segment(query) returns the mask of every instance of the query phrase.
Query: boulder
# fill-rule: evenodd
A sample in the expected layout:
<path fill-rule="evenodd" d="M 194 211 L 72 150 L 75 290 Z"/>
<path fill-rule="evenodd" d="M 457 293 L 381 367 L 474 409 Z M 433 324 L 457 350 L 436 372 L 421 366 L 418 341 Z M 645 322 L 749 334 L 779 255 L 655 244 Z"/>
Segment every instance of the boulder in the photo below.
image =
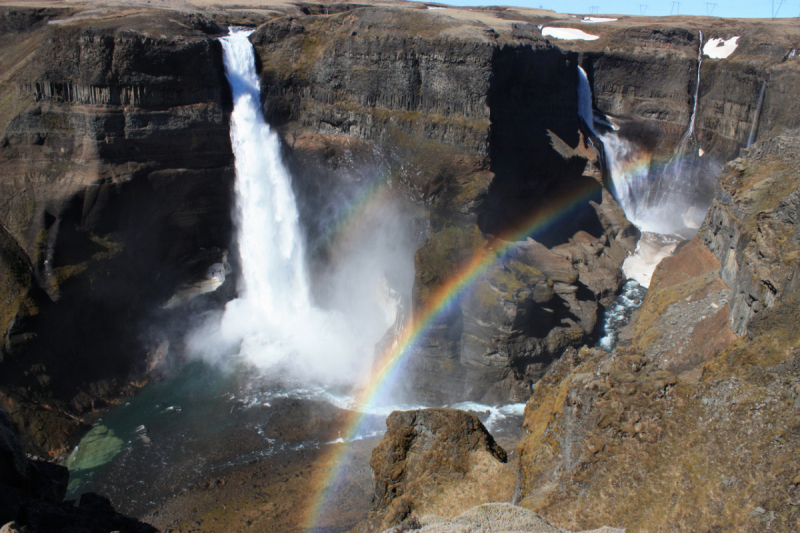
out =
<path fill-rule="evenodd" d="M 495 441 L 475 415 L 454 409 L 436 408 L 410 411 L 395 411 L 387 419 L 387 432 L 373 452 L 370 464 L 375 476 L 375 490 L 373 498 L 373 511 L 355 530 L 363 532 L 380 531 L 433 509 L 454 514 L 476 504 L 501 498 L 510 498 L 513 485 L 513 475 L 506 467 L 507 454 Z"/>

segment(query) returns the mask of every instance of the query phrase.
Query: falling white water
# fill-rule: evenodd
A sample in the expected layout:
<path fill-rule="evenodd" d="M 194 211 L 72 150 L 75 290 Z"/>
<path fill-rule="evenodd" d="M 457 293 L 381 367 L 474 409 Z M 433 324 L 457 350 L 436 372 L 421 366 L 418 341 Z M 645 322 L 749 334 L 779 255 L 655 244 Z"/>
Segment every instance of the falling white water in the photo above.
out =
<path fill-rule="evenodd" d="M 579 83 L 578 88 L 578 113 L 592 133 L 594 133 L 594 116 L 592 106 L 592 93 L 587 74 L 581 66 L 578 66 Z"/>
<path fill-rule="evenodd" d="M 638 148 L 636 144 L 622 137 L 613 129 L 603 127 L 604 123 L 596 121 L 593 114 L 591 89 L 586 72 L 578 66 L 578 114 L 603 143 L 605 164 L 611 179 L 608 186 L 629 220 L 644 231 L 635 253 L 624 262 L 623 269 L 627 277 L 635 280 L 643 287 L 649 286 L 650 279 L 657 264 L 674 250 L 681 238 L 689 238 L 701 223 L 710 202 L 710 198 L 700 198 L 697 193 L 698 185 L 697 170 L 694 166 L 696 158 L 703 153 L 698 149 L 695 128 L 699 96 L 700 74 L 702 63 L 703 35 L 699 34 L 698 61 L 693 106 L 688 126 L 673 155 L 664 167 L 659 170 L 651 169 L 649 156 Z"/>
<path fill-rule="evenodd" d="M 702 221 L 710 199 L 698 197 L 698 173 L 694 162 L 702 153 L 698 146 L 695 128 L 699 98 L 700 72 L 702 65 L 703 35 L 700 31 L 697 57 L 698 63 L 692 109 L 688 126 L 671 158 L 660 170 L 651 169 L 648 156 L 633 143 L 621 137 L 614 131 L 599 131 L 598 136 L 603 143 L 606 164 L 611 178 L 610 189 L 630 220 L 644 231 L 662 234 L 680 234 L 689 237 Z M 599 125 L 592 119 L 591 102 L 591 89 L 585 74 L 579 66 L 579 115 L 594 129 Z"/>
<path fill-rule="evenodd" d="M 218 359 L 221 355 L 237 353 L 258 366 L 290 377 L 330 384 L 353 383 L 370 367 L 373 346 L 389 324 L 384 324 L 377 337 L 358 330 L 339 313 L 319 309 L 313 304 L 305 264 L 304 242 L 290 176 L 282 162 L 278 137 L 265 122 L 260 106 L 259 81 L 255 71 L 254 49 L 248 39 L 252 30 L 240 29 L 221 39 L 224 55 L 225 72 L 232 89 L 234 107 L 231 117 L 231 136 L 236 172 L 236 217 L 241 268 L 239 297 L 228 304 L 222 317 L 214 317 L 191 337 L 189 349 L 209 359 Z"/>
<path fill-rule="evenodd" d="M 757 132 L 760 120 L 760 116 L 762 110 L 766 87 L 766 80 L 762 84 L 758 99 L 753 121 L 751 127 L 746 147 L 747 145 L 748 149 L 756 140 Z"/>
<path fill-rule="evenodd" d="M 672 156 L 657 177 L 647 199 L 647 205 L 654 211 L 650 218 L 656 223 L 652 228 L 645 228 L 658 233 L 676 233 L 684 227 L 694 231 L 700 226 L 711 199 L 696 199 L 698 181 L 694 165 L 699 153 L 695 127 L 699 97 L 700 73 L 702 65 L 703 35 L 700 30 L 697 58 L 698 64 L 692 110 L 688 127 Z"/>
<path fill-rule="evenodd" d="M 247 38 L 251 31 L 240 31 L 222 39 L 226 75 L 233 91 L 234 107 L 231 117 L 231 137 L 235 158 L 237 211 L 239 218 L 239 239 L 243 284 L 240 290 L 248 301 L 268 318 L 273 319 L 280 315 L 306 312 L 311 305 L 308 283 L 304 266 L 304 249 L 298 214 L 290 177 L 281 160 L 279 140 L 263 119 L 259 97 L 260 91 L 252 45 Z"/>

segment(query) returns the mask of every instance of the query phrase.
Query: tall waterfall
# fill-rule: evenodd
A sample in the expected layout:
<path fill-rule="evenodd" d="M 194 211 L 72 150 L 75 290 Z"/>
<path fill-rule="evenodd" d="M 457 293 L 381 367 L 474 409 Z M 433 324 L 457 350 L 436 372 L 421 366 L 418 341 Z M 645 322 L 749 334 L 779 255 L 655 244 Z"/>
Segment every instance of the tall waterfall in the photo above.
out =
<path fill-rule="evenodd" d="M 255 54 L 248 37 L 253 30 L 240 29 L 221 39 L 226 76 L 232 89 L 234 107 L 231 116 L 231 138 L 235 162 L 236 223 L 241 269 L 239 297 L 228 303 L 222 317 L 211 321 L 195 333 L 190 342 L 190 349 L 208 358 L 237 353 L 260 367 L 325 383 L 353 382 L 362 368 L 368 368 L 372 345 L 376 340 L 367 335 L 356 335 L 353 326 L 340 313 L 319 309 L 313 304 L 305 262 L 305 247 L 290 175 L 282 161 L 279 139 L 265 121 L 261 110 L 259 82 L 255 69 Z"/>
<path fill-rule="evenodd" d="M 701 156 L 696 135 L 696 126 L 702 59 L 703 33 L 699 32 L 698 62 L 691 115 L 687 128 L 669 160 L 660 169 L 652 167 L 649 155 L 640 150 L 635 144 L 621 137 L 614 131 L 603 131 L 597 134 L 603 143 L 605 159 L 611 178 L 612 191 L 629 219 L 645 231 L 663 234 L 668 234 L 698 227 L 711 199 L 698 196 L 698 177 L 697 158 Z M 579 113 L 592 129 L 597 127 L 592 118 L 591 105 L 591 90 L 585 73 L 579 66 Z"/>
<path fill-rule="evenodd" d="M 311 305 L 308 284 L 304 263 L 304 247 L 297 208 L 290 177 L 281 160 L 279 139 L 264 120 L 260 106 L 260 92 L 259 81 L 255 71 L 255 56 L 247 36 L 253 31 L 239 31 L 221 39 L 224 52 L 225 71 L 232 90 L 234 102 L 230 132 L 235 160 L 236 182 L 235 187 L 239 228 L 238 234 L 243 278 L 239 291 L 271 321 L 289 313 L 305 313 Z"/>
<path fill-rule="evenodd" d="M 692 110 L 688 127 L 672 156 L 657 177 L 648 197 L 648 205 L 655 209 L 653 215 L 657 218 L 659 226 L 654 230 L 663 233 L 668 233 L 684 227 L 698 228 L 708 206 L 698 206 L 696 197 L 698 184 L 697 173 L 693 171 L 699 152 L 695 129 L 697 110 L 699 98 L 700 74 L 702 59 L 703 33 L 699 31 L 698 62 Z"/>

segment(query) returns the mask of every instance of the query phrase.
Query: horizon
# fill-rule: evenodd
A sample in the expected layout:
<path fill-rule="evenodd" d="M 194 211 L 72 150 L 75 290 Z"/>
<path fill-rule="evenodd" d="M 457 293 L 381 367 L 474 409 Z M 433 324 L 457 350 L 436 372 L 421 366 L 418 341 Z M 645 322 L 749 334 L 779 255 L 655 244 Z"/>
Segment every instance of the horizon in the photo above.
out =
<path fill-rule="evenodd" d="M 725 1 L 685 0 L 678 1 L 662 0 L 655 2 L 648 0 L 586 0 L 572 3 L 565 9 L 564 3 L 557 0 L 527 0 L 487 2 L 486 0 L 435 0 L 436 3 L 452 6 L 472 7 L 491 6 L 501 6 L 527 8 L 538 8 L 550 10 L 563 14 L 578 14 L 592 16 L 615 15 L 663 17 L 670 16 L 708 16 L 720 18 L 746 18 L 771 19 L 775 11 L 775 18 L 787 19 L 800 17 L 800 2 L 795 1 L 789 2 L 777 0 L 762 0 L 754 2 L 748 2 L 744 0 Z"/>

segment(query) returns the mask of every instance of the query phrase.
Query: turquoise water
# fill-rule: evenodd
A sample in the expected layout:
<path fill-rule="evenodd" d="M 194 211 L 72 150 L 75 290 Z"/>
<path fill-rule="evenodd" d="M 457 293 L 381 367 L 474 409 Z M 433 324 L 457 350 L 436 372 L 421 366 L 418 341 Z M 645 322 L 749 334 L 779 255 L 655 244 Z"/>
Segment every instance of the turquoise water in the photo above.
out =
<path fill-rule="evenodd" d="M 339 410 L 331 404 L 332 397 L 322 390 L 283 388 L 249 375 L 246 369 L 224 371 L 202 363 L 191 363 L 173 377 L 147 386 L 135 397 L 107 410 L 64 463 L 70 470 L 68 498 L 77 499 L 82 493 L 91 491 L 106 495 L 120 511 L 141 516 L 162 502 L 217 471 L 281 453 L 318 447 L 328 428 L 303 430 L 303 421 L 316 421 L 320 416 L 330 418 Z M 376 419 L 376 427 L 381 427 L 384 422 Z"/>

